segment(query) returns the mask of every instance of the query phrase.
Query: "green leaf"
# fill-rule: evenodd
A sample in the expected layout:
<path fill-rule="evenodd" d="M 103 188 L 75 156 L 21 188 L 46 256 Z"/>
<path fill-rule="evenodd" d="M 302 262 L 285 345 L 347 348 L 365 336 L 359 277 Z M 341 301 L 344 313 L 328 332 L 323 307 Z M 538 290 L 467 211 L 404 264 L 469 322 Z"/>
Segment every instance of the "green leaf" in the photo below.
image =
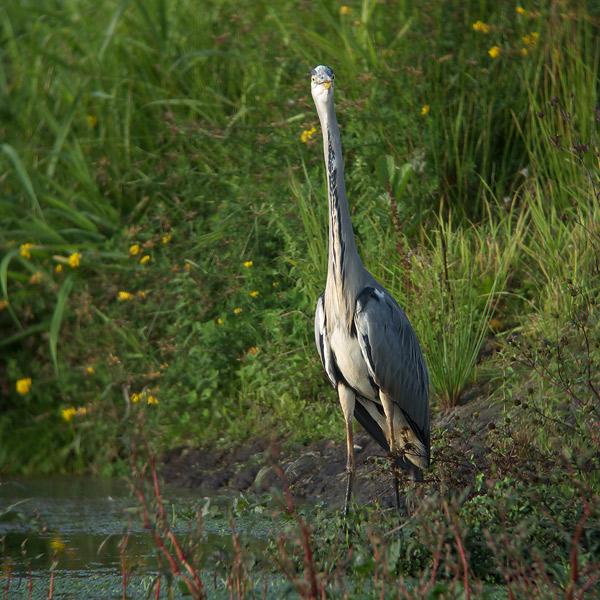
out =
<path fill-rule="evenodd" d="M 46 171 L 47 177 L 52 178 L 54 175 L 60 154 L 71 127 L 73 119 L 79 107 L 79 102 L 81 97 L 81 93 L 79 90 L 73 100 L 71 107 L 66 117 L 61 125 L 57 127 L 55 141 L 50 156 L 49 162 Z"/>
<path fill-rule="evenodd" d="M 11 161 L 15 171 L 25 191 L 31 202 L 31 206 L 33 211 L 43 218 L 43 212 L 40 205 L 31 180 L 18 154 L 14 148 L 7 144 L 2 144 L 1 148 L 3 152 Z"/>
<path fill-rule="evenodd" d="M 22 325 L 11 306 L 8 295 L 8 267 L 13 257 L 17 255 L 19 251 L 18 249 L 14 249 L 5 255 L 0 263 L 0 284 L 4 298 L 8 303 L 8 310 L 19 329 L 23 329 Z"/>
<path fill-rule="evenodd" d="M 110 22 L 104 34 L 104 39 L 98 53 L 99 60 L 102 61 L 104 54 L 112 40 L 118 23 L 122 15 L 128 6 L 130 1 L 131 0 L 122 0 L 114 12 Z"/>
<path fill-rule="evenodd" d="M 10 345 L 31 335 L 42 332 L 47 330 L 48 322 L 44 320 L 44 322 L 33 325 L 14 334 L 10 336 L 2 338 L 0 341 L 0 347 L 5 347 Z"/>
<path fill-rule="evenodd" d="M 49 341 L 50 347 L 50 351 L 56 375 L 58 373 L 57 350 L 58 338 L 61 325 L 64 315 L 67 300 L 72 288 L 73 284 L 72 276 L 68 276 L 65 280 L 58 293 L 57 302 L 52 317 L 50 325 L 50 337 Z"/>
<path fill-rule="evenodd" d="M 401 167 L 396 169 L 393 179 L 393 190 L 394 196 L 396 200 L 400 200 L 406 186 L 414 170 L 414 169 L 411 163 L 406 163 Z"/>

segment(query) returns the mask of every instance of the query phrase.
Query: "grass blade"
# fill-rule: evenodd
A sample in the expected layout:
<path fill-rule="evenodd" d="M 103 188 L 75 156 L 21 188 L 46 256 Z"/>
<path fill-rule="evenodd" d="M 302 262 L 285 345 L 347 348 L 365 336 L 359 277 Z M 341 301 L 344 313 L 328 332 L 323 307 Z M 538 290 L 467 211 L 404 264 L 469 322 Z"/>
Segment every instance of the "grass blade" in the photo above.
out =
<path fill-rule="evenodd" d="M 2 144 L 1 148 L 4 154 L 9 158 L 12 163 L 16 173 L 25 191 L 31 202 L 32 210 L 38 214 L 43 219 L 43 212 L 39 203 L 35 190 L 25 167 L 15 149 L 10 144 Z"/>
<path fill-rule="evenodd" d="M 11 259 L 19 253 L 18 248 L 9 252 L 5 255 L 0 263 L 0 284 L 4 298 L 8 303 L 8 310 L 19 329 L 23 329 L 22 325 L 20 322 L 9 301 L 8 294 L 8 269 Z"/>
<path fill-rule="evenodd" d="M 105 52 L 113 39 L 118 22 L 121 16 L 129 4 L 130 0 L 122 0 L 122 1 L 114 12 L 108 27 L 107 28 L 104 35 L 104 39 L 98 54 L 99 61 L 102 61 Z"/>
<path fill-rule="evenodd" d="M 50 158 L 46 172 L 47 177 L 52 178 L 54 175 L 60 153 L 70 130 L 73 119 L 79 107 L 79 103 L 81 96 L 81 92 L 77 92 L 73 101 L 70 109 L 62 125 L 58 129 L 56 133 L 56 138 L 52 150 L 50 154 Z"/>
<path fill-rule="evenodd" d="M 52 317 L 50 325 L 50 337 L 49 341 L 50 347 L 50 351 L 56 375 L 58 374 L 57 351 L 58 338 L 65 310 L 67 300 L 73 285 L 73 280 L 71 276 L 65 280 L 58 293 L 57 302 Z"/>

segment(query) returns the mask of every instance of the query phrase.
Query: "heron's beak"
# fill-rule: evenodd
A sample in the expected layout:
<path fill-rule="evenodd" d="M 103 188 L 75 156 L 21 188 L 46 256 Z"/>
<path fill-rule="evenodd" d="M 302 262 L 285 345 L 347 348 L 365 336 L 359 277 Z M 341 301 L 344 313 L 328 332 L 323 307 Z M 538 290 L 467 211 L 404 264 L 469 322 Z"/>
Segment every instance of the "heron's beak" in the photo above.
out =
<path fill-rule="evenodd" d="M 329 90 L 332 84 L 332 82 L 330 81 L 326 81 L 321 84 L 325 87 L 325 89 Z"/>

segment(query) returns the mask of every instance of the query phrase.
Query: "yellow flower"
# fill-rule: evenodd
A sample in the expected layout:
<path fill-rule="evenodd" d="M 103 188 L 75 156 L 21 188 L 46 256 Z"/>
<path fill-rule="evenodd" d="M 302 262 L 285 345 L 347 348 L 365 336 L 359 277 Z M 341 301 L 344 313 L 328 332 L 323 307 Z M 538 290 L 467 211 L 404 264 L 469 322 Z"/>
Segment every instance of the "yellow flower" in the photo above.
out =
<path fill-rule="evenodd" d="M 150 255 L 145 255 L 140 258 L 139 263 L 143 265 L 147 264 L 151 259 Z"/>
<path fill-rule="evenodd" d="M 97 118 L 95 115 L 89 114 L 86 116 L 86 120 L 88 127 L 93 128 L 96 126 L 97 122 Z"/>
<path fill-rule="evenodd" d="M 86 374 L 91 376 L 95 374 L 95 368 L 92 366 L 87 366 L 85 370 Z"/>
<path fill-rule="evenodd" d="M 63 420 L 67 422 L 70 422 L 77 413 L 77 409 L 73 407 L 69 407 L 61 410 L 61 412 Z"/>
<path fill-rule="evenodd" d="M 28 377 L 26 378 L 22 378 L 16 381 L 16 390 L 20 395 L 24 396 L 28 394 L 31 388 L 32 384 L 32 379 Z"/>
<path fill-rule="evenodd" d="M 81 253 L 77 252 L 73 252 L 68 258 L 68 263 L 71 268 L 76 268 L 80 266 L 81 258 Z"/>
<path fill-rule="evenodd" d="M 428 115 L 430 111 L 430 105 L 428 104 L 426 104 L 421 107 L 420 115 L 424 117 Z"/>
<path fill-rule="evenodd" d="M 0 311 L 1 311 L 5 310 L 8 306 L 9 304 L 7 300 L 0 300 Z"/>
<path fill-rule="evenodd" d="M 29 283 L 33 285 L 36 285 L 40 283 L 42 278 L 42 273 L 38 271 L 34 273 L 30 276 Z"/>
<path fill-rule="evenodd" d="M 135 404 L 139 402 L 142 398 L 142 394 L 137 392 L 135 392 L 131 394 L 131 402 Z"/>
<path fill-rule="evenodd" d="M 20 247 L 20 254 L 23 258 L 30 259 L 31 257 L 31 249 L 33 248 L 33 244 L 31 243 L 22 243 Z"/>
<path fill-rule="evenodd" d="M 157 397 L 153 395 L 149 395 L 147 398 L 147 404 L 150 405 L 156 405 L 160 402 L 159 401 Z"/>
<path fill-rule="evenodd" d="M 233 313 L 236 315 L 240 315 L 238 314 L 242 313 L 243 308 L 237 307 L 233 309 Z"/>
<path fill-rule="evenodd" d="M 88 411 L 87 407 L 78 407 L 76 410 L 76 415 L 79 416 L 85 416 L 88 412 Z"/>
<path fill-rule="evenodd" d="M 130 256 L 135 256 L 139 254 L 141 250 L 141 246 L 137 243 L 132 245 L 129 248 L 129 252 Z"/>
<path fill-rule="evenodd" d="M 217 325 L 223 325 L 224 323 L 224 319 L 220 317 L 216 320 Z"/>
<path fill-rule="evenodd" d="M 54 269 L 55 273 L 61 273 L 63 270 L 63 265 L 61 264 L 57 264 Z"/>
<path fill-rule="evenodd" d="M 136 293 L 136 294 L 139 298 L 144 299 L 146 298 L 147 294 L 147 292 L 143 290 L 141 290 Z"/>
<path fill-rule="evenodd" d="M 517 14 L 525 16 L 524 15 L 526 14 L 526 10 L 521 6 L 517 6 L 515 10 L 516 10 Z"/>
<path fill-rule="evenodd" d="M 168 244 L 171 240 L 172 239 L 172 235 L 173 234 L 170 233 L 166 234 L 161 237 L 161 243 L 164 245 Z"/>
<path fill-rule="evenodd" d="M 519 51 L 520 55 L 523 56 L 527 56 L 528 54 L 528 49 L 524 47 L 522 47 Z"/>
<path fill-rule="evenodd" d="M 537 43 L 539 37 L 539 33 L 537 32 L 533 32 L 531 33 L 526 35 L 522 37 L 522 40 L 525 46 L 534 47 Z"/>
<path fill-rule="evenodd" d="M 300 138 L 302 143 L 307 143 L 312 140 L 312 139 L 317 132 L 317 131 L 316 127 L 312 127 L 312 128 L 302 131 Z"/>
<path fill-rule="evenodd" d="M 487 34 L 489 33 L 491 29 L 490 25 L 479 20 L 472 24 L 472 28 L 473 30 L 481 33 Z"/>
<path fill-rule="evenodd" d="M 492 46 L 488 51 L 488 55 L 493 59 L 497 58 L 501 53 L 501 48 L 498 46 Z"/>
<path fill-rule="evenodd" d="M 119 291 L 118 294 L 118 300 L 122 302 L 129 301 L 133 300 L 134 296 L 132 293 L 125 291 Z"/>
<path fill-rule="evenodd" d="M 249 260 L 242 263 L 245 268 L 249 268 L 253 267 L 253 261 L 251 260 Z"/>
<path fill-rule="evenodd" d="M 254 356 L 258 354 L 259 350 L 257 347 L 253 346 L 248 349 L 248 354 L 252 355 Z"/>
<path fill-rule="evenodd" d="M 186 262 L 183 267 L 184 271 L 186 272 L 190 272 L 192 267 L 192 265 L 190 263 Z"/>
<path fill-rule="evenodd" d="M 351 12 L 351 8 L 349 6 L 345 5 L 341 5 L 339 9 L 339 12 L 341 16 L 347 15 Z"/>
<path fill-rule="evenodd" d="M 253 298 L 255 298 L 259 296 L 259 291 L 257 290 L 253 290 L 249 292 L 249 296 Z"/>
<path fill-rule="evenodd" d="M 50 547 L 52 551 L 56 554 L 60 553 L 64 551 L 66 547 L 66 545 L 61 539 L 57 537 L 53 537 L 50 542 Z"/>

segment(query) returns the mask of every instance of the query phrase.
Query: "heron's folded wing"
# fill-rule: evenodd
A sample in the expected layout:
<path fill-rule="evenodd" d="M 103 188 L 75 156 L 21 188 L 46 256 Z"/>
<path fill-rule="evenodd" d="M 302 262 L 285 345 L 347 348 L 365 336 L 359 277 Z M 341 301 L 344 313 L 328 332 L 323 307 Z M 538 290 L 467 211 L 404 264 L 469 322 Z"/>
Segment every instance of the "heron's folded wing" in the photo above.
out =
<path fill-rule="evenodd" d="M 373 287 L 367 287 L 362 290 L 357 299 L 354 322 L 359 343 L 370 374 L 377 386 L 397 404 L 416 435 L 427 448 L 429 448 L 429 383 L 427 370 L 416 335 L 403 311 L 391 296 L 384 290 Z"/>
<path fill-rule="evenodd" d="M 337 388 L 337 380 L 335 363 L 327 335 L 326 324 L 326 317 L 324 309 L 324 296 L 322 293 L 317 302 L 314 326 L 315 338 L 315 342 L 325 371 L 333 387 Z"/>

